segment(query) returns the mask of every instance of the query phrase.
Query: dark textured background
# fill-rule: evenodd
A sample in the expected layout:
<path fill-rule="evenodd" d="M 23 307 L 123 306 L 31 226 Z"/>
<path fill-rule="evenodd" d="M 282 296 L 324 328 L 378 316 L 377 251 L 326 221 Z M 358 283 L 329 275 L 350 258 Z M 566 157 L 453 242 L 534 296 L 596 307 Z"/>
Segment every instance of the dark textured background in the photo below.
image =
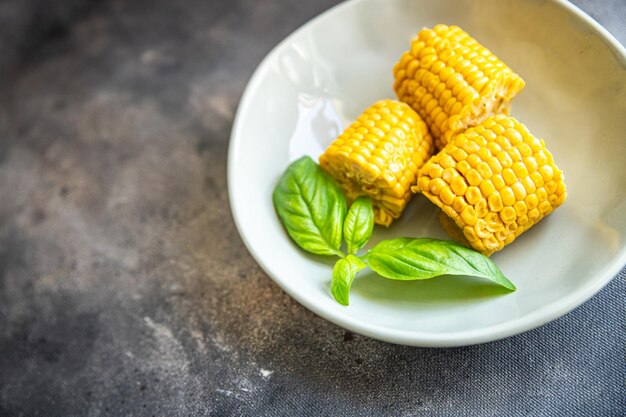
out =
<path fill-rule="evenodd" d="M 226 186 L 226 155 L 233 116 L 244 85 L 263 56 L 286 35 L 336 1 L 228 1 L 115 0 L 90 1 L 0 0 L 0 387 L 0 416 L 146 415 L 173 416 L 204 415 L 382 415 L 615 416 L 624 414 L 626 372 L 624 315 L 626 300 L 624 272 L 589 302 L 563 318 L 526 334 L 485 345 L 452 349 L 422 349 L 397 346 L 351 334 L 315 316 L 291 300 L 261 271 L 243 246 L 230 216 Z M 626 42 L 626 3 L 620 0 L 600 2 L 577 0 L 577 4 L 606 26 L 622 43 Z"/>

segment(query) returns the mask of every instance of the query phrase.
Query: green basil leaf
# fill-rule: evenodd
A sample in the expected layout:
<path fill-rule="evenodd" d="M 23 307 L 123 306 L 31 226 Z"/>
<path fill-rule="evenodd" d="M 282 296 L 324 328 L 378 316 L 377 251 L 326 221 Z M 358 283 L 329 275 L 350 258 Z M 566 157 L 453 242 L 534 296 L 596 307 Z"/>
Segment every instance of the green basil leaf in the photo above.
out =
<path fill-rule="evenodd" d="M 331 292 L 336 301 L 341 304 L 346 306 L 349 305 L 349 293 L 351 285 L 357 273 L 367 266 L 365 262 L 353 255 L 349 254 L 344 258 L 342 258 L 337 261 L 333 269 L 331 285 Z"/>
<path fill-rule="evenodd" d="M 370 197 L 358 197 L 351 205 L 343 225 L 343 233 L 347 246 L 347 253 L 354 254 L 364 246 L 368 241 L 372 233 L 374 224 L 373 215 L 373 206 Z"/>
<path fill-rule="evenodd" d="M 381 242 L 369 251 L 365 257 L 370 268 L 382 276 L 393 280 L 416 280 L 427 279 L 442 275 L 467 275 L 485 278 L 510 290 L 516 290 L 515 285 L 505 277 L 493 261 L 484 255 L 455 242 L 425 238 L 398 238 Z"/>
<path fill-rule="evenodd" d="M 340 188 L 310 157 L 305 156 L 292 163 L 281 177 L 273 193 L 273 203 L 278 214 L 290 237 L 303 249 L 314 254 L 343 256 L 340 250 L 342 239 L 342 228 L 347 209 L 345 199 Z"/>

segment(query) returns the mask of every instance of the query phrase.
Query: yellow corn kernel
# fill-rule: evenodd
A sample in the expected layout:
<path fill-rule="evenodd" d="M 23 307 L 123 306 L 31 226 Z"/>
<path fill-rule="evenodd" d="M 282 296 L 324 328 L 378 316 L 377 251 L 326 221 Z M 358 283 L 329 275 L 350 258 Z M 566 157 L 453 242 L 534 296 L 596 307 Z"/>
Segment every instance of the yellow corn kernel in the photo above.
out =
<path fill-rule="evenodd" d="M 472 154 L 468 156 L 467 161 L 471 167 L 475 169 L 481 161 L 481 157 L 479 155 L 475 154 Z"/>
<path fill-rule="evenodd" d="M 506 184 L 510 186 L 510 185 L 514 184 L 517 180 L 517 176 L 516 176 L 514 171 L 510 168 L 507 168 L 502 171 L 502 176 Z"/>
<path fill-rule="evenodd" d="M 453 202 L 456 197 L 455 193 L 452 191 L 450 187 L 446 187 L 441 190 L 441 191 L 439 195 L 440 198 L 444 204 L 448 205 L 452 205 Z"/>
<path fill-rule="evenodd" d="M 538 206 L 539 202 L 538 198 L 536 194 L 530 194 L 525 198 L 524 202 L 530 210 Z"/>
<path fill-rule="evenodd" d="M 481 199 L 474 205 L 477 215 L 481 218 L 485 217 L 489 212 L 487 200 L 485 199 Z"/>
<path fill-rule="evenodd" d="M 512 206 L 505 206 L 500 212 L 500 217 L 505 224 L 506 224 L 510 223 L 514 221 L 516 217 L 516 213 Z"/>
<path fill-rule="evenodd" d="M 533 223 L 538 219 L 540 218 L 541 214 L 540 210 L 537 208 L 530 210 L 528 213 L 529 218 Z"/>
<path fill-rule="evenodd" d="M 474 225 L 478 219 L 477 215 L 473 207 L 474 206 L 467 205 L 463 211 L 461 213 L 461 217 L 465 223 L 465 224 L 470 225 Z"/>
<path fill-rule="evenodd" d="M 476 234 L 479 238 L 484 240 L 484 239 L 488 238 L 491 234 L 492 233 L 487 230 L 487 225 L 484 219 L 478 219 L 475 225 L 474 226 L 474 230 Z"/>
<path fill-rule="evenodd" d="M 534 137 L 525 126 L 512 117 L 497 115 L 488 118 L 480 124 L 457 135 L 437 154 L 430 159 L 419 172 L 417 184 L 412 191 L 421 191 L 449 217 L 449 223 L 444 226 L 452 237 L 462 233 L 471 247 L 488 255 L 501 249 L 564 202 L 567 195 L 562 172 L 554 163 L 552 156 L 543 142 Z M 441 174 L 452 180 L 448 181 L 430 174 L 441 172 L 431 167 L 449 159 L 455 161 L 456 165 L 447 167 Z M 523 154 L 522 149 L 531 149 L 532 153 L 514 162 L 512 156 Z M 465 151 L 469 155 L 460 161 L 449 154 Z M 470 156 L 479 158 L 473 169 L 469 162 Z M 497 150 L 494 158 L 492 152 L 481 152 L 482 149 Z M 453 208 L 448 202 L 453 195 L 457 196 L 452 200 Z M 458 230 L 450 232 L 454 223 Z M 485 165 L 490 169 L 488 177 Z M 475 185 L 480 177 L 480 186 Z M 497 142 L 498 148 L 491 146 Z M 493 160 L 500 164 L 498 168 Z"/>
<path fill-rule="evenodd" d="M 409 50 L 403 54 L 394 67 L 394 89 L 399 99 L 410 105 L 428 122 L 437 148 L 442 149 L 453 136 L 495 114 L 508 114 L 509 102 L 524 88 L 524 81 L 490 51 L 457 26 L 437 25 L 438 30 L 423 29 L 413 41 Z M 497 134 L 506 134 L 507 141 L 511 141 L 515 144 L 523 141 L 512 126 L 496 126 Z"/>
<path fill-rule="evenodd" d="M 511 185 L 511 190 L 512 188 L 515 198 L 515 200 L 520 201 L 524 200 L 527 194 L 526 190 L 522 182 L 518 179 L 518 181 Z"/>
<path fill-rule="evenodd" d="M 426 125 L 419 115 L 406 104 L 393 100 L 382 100 L 367 108 L 328 148 L 320 157 L 320 166 L 338 181 L 347 199 L 352 200 L 363 195 L 371 197 L 373 202 L 375 222 L 387 226 L 395 219 L 400 216 L 411 197 L 410 187 L 415 184 L 418 171 L 433 152 L 434 144 Z M 441 175 L 443 169 L 431 166 L 433 175 Z"/>
<path fill-rule="evenodd" d="M 497 157 L 492 157 L 487 160 L 488 165 L 494 173 L 497 173 L 501 172 L 503 168 L 500 162 Z M 490 132 L 492 131 L 487 131 Z M 492 143 L 494 142 L 489 142 Z"/>
<path fill-rule="evenodd" d="M 493 173 L 487 162 L 480 162 L 477 166 L 476 168 L 479 174 L 482 178 L 490 178 L 493 174 Z M 484 156 L 480 156 L 483 160 L 489 157 L 489 153 Z M 485 149 L 487 148 L 483 148 L 481 149 Z"/>
<path fill-rule="evenodd" d="M 535 192 L 536 191 L 536 187 L 534 183 L 530 177 L 526 177 L 521 181 L 525 189 L 527 194 L 530 194 Z"/>
<path fill-rule="evenodd" d="M 506 225 L 506 231 L 510 233 L 514 233 L 518 228 L 519 227 L 517 223 L 515 222 L 511 222 Z M 506 239 L 506 236 L 505 237 Z"/>
<path fill-rule="evenodd" d="M 464 160 L 462 161 L 461 161 L 457 164 L 456 165 L 457 170 L 462 174 L 464 174 L 471 169 L 471 165 L 466 161 L 468 160 Z"/>
<path fill-rule="evenodd" d="M 465 174 L 467 180 L 470 185 L 471 186 L 475 186 L 479 185 L 482 181 L 483 179 L 476 169 L 471 169 Z"/>
<path fill-rule="evenodd" d="M 441 158 L 440 163 L 444 170 L 447 168 L 452 167 L 456 165 L 454 158 L 449 155 L 445 155 L 445 157 L 443 158 Z"/>
<path fill-rule="evenodd" d="M 507 206 L 514 204 L 516 200 L 515 195 L 511 187 L 505 187 L 500 191 L 503 204 Z"/>
<path fill-rule="evenodd" d="M 432 194 L 437 195 L 439 195 L 442 189 L 447 188 L 447 185 L 448 186 L 446 182 L 440 178 L 434 178 L 430 183 L 429 190 Z"/>
<path fill-rule="evenodd" d="M 490 196 L 496 191 L 495 187 L 492 181 L 488 179 L 487 180 L 483 180 L 480 185 L 480 188 L 483 195 L 488 198 Z M 486 177 L 489 178 L 489 176 Z"/>
<path fill-rule="evenodd" d="M 496 193 L 493 193 L 488 199 L 489 210 L 492 212 L 499 212 L 504 207 L 500 194 Z"/>
<path fill-rule="evenodd" d="M 455 178 L 459 176 L 458 172 L 453 168 L 449 167 L 443 170 L 442 177 L 445 181 L 451 184 Z"/>
<path fill-rule="evenodd" d="M 457 213 L 452 207 L 448 206 L 444 206 L 443 211 L 448 217 L 453 218 L 457 216 Z"/>
<path fill-rule="evenodd" d="M 423 177 L 419 179 L 418 180 L 418 185 L 417 185 L 419 189 L 424 189 L 428 187 L 429 185 L 429 177 Z"/>
<path fill-rule="evenodd" d="M 495 188 L 498 190 L 500 190 L 504 188 L 506 184 L 501 174 L 495 174 L 497 175 L 493 175 L 493 176 L 491 179 L 493 183 Z"/>
<path fill-rule="evenodd" d="M 525 163 L 519 162 L 515 162 L 512 167 L 513 170 L 516 177 L 522 179 L 527 177 L 528 175 L 528 170 L 524 164 Z"/>
<path fill-rule="evenodd" d="M 455 147 L 451 154 L 454 158 L 457 161 L 461 161 L 466 159 L 468 155 L 467 154 L 463 149 L 460 149 Z"/>
<path fill-rule="evenodd" d="M 454 178 L 451 183 L 451 187 L 455 194 L 460 196 L 464 195 L 468 187 L 466 180 L 460 175 Z"/>
<path fill-rule="evenodd" d="M 430 173 L 431 177 L 441 177 L 443 173 L 443 168 L 438 164 L 433 164 L 430 169 Z"/>
<path fill-rule="evenodd" d="M 463 230 L 463 234 L 466 239 L 467 239 L 471 246 L 475 245 L 479 240 L 478 236 L 476 236 L 473 226 L 472 226 L 467 225 Z M 452 236 L 451 232 L 449 234 Z"/>
<path fill-rule="evenodd" d="M 480 190 L 479 188 L 474 186 L 470 186 L 466 191 L 465 196 L 466 199 L 469 204 L 474 205 L 480 200 L 482 195 Z"/>
<path fill-rule="evenodd" d="M 520 200 L 516 202 L 513 206 L 513 208 L 515 211 L 516 216 L 520 217 L 526 214 L 528 208 L 524 202 Z"/>
<path fill-rule="evenodd" d="M 487 225 L 487 230 L 493 233 L 495 233 L 504 229 L 504 227 L 500 221 L 499 222 L 499 217 L 498 213 L 489 212 L 485 218 L 485 221 Z"/>

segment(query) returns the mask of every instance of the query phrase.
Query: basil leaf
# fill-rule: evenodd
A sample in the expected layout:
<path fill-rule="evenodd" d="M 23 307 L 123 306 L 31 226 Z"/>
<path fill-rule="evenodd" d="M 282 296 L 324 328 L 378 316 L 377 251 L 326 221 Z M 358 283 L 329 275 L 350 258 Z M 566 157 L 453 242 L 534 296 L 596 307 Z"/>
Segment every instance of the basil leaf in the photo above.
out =
<path fill-rule="evenodd" d="M 273 193 L 273 203 L 278 214 L 290 237 L 303 249 L 314 254 L 343 256 L 340 250 L 342 239 L 342 227 L 346 212 L 346 202 L 341 190 L 331 178 L 309 157 L 305 156 L 292 163 L 281 177 Z"/>
<path fill-rule="evenodd" d="M 357 273 L 367 266 L 365 262 L 353 255 L 349 254 L 344 258 L 342 258 L 337 261 L 333 269 L 331 285 L 331 293 L 337 302 L 345 306 L 349 305 L 349 293 L 351 285 Z"/>
<path fill-rule="evenodd" d="M 393 280 L 420 280 L 442 275 L 467 275 L 485 278 L 510 290 L 516 290 L 515 285 L 505 277 L 492 260 L 485 256 L 456 242 L 426 238 L 398 238 L 381 242 L 369 251 L 365 258 L 370 268 L 382 276 Z"/>
<path fill-rule="evenodd" d="M 373 215 L 373 206 L 370 197 L 358 197 L 351 205 L 343 225 L 343 233 L 347 246 L 347 253 L 354 254 L 366 244 L 372 233 L 374 224 Z"/>

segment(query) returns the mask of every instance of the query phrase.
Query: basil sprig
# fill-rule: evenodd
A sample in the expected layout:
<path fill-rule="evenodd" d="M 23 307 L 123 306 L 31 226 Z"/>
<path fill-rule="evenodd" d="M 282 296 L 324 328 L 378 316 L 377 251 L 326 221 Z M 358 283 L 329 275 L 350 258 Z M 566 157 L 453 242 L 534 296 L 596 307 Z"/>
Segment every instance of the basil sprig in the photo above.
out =
<path fill-rule="evenodd" d="M 348 254 L 345 258 L 339 259 L 336 263 L 333 269 L 331 284 L 331 292 L 336 301 L 345 306 L 349 305 L 349 294 L 350 288 L 355 277 L 358 272 L 368 266 L 362 259 L 351 254 Z"/>
<path fill-rule="evenodd" d="M 505 277 L 492 260 L 480 253 L 453 241 L 439 240 L 428 238 L 398 238 L 380 242 L 365 255 L 365 259 L 371 269 L 383 277 L 396 280 L 419 280 L 428 279 L 442 275 L 466 275 L 485 278 L 510 290 L 516 290 L 515 285 Z"/>
<path fill-rule="evenodd" d="M 367 197 L 358 197 L 351 205 L 343 225 L 343 232 L 346 243 L 348 253 L 353 254 L 357 253 L 368 241 L 372 233 L 374 224 L 373 215 L 373 207 L 371 199 Z"/>
<path fill-rule="evenodd" d="M 335 255 L 340 257 L 333 269 L 330 292 L 338 303 L 348 306 L 350 288 L 357 273 L 368 266 L 375 272 L 386 278 L 396 280 L 422 280 L 444 275 L 464 275 L 484 278 L 513 292 L 516 286 L 505 277 L 492 260 L 480 253 L 452 241 L 423 238 L 397 238 L 380 242 L 362 256 L 356 256 L 357 252 L 366 245 L 373 231 L 373 202 L 367 197 L 358 197 L 347 211 L 347 205 L 340 188 L 311 158 L 305 156 L 292 163 L 281 178 L 273 193 L 274 206 L 289 235 L 296 244 L 306 251 L 321 255 Z M 340 249 L 345 238 L 348 255 Z"/>
<path fill-rule="evenodd" d="M 305 156 L 292 163 L 281 178 L 273 193 L 273 200 L 275 208 L 290 237 L 304 250 L 315 254 L 344 256 L 340 249 L 342 241 L 343 222 L 346 215 L 346 202 L 341 190 L 333 180 L 309 157 Z"/>

